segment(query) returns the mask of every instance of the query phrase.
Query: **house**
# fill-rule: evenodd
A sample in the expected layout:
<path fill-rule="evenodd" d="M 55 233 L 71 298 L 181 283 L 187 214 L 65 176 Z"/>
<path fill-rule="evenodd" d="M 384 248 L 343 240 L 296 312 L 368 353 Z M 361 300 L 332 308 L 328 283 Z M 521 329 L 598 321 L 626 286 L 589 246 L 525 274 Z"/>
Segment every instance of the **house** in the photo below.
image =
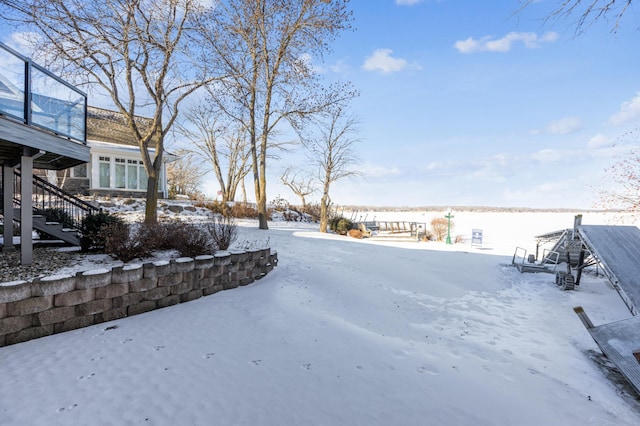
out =
<path fill-rule="evenodd" d="M 72 168 L 58 171 L 54 174 L 43 170 L 37 172 L 40 176 L 46 177 L 49 182 L 74 195 L 93 196 L 107 196 L 140 198 L 146 196 L 147 184 L 147 174 L 142 159 L 141 153 L 136 141 L 127 125 L 123 116 L 119 112 L 93 107 L 87 107 L 87 145 L 90 149 L 90 159 L 88 163 L 78 165 Z M 167 183 L 166 164 L 179 158 L 165 151 L 162 165 L 158 191 L 159 198 L 167 198 Z M 137 117 L 138 123 L 144 128 L 150 119 L 142 117 Z M 152 149 L 151 156 L 155 155 Z"/>
<path fill-rule="evenodd" d="M 14 250 L 14 226 L 5 226 L 15 221 L 20 223 L 20 261 L 24 266 L 33 262 L 33 231 L 37 230 L 74 244 L 78 241 L 76 230 L 80 229 L 83 218 L 99 210 L 96 206 L 74 196 L 73 194 L 146 197 L 147 177 L 139 149 L 121 114 L 87 106 L 87 95 L 62 79 L 0 42 L 0 174 L 2 230 L 2 252 Z M 176 156 L 164 152 L 159 187 L 159 197 L 167 197 L 166 163 L 177 160 Z M 46 221 L 47 212 L 58 210 L 66 219 L 64 224 Z M 143 126 L 150 119 L 137 118 Z"/>

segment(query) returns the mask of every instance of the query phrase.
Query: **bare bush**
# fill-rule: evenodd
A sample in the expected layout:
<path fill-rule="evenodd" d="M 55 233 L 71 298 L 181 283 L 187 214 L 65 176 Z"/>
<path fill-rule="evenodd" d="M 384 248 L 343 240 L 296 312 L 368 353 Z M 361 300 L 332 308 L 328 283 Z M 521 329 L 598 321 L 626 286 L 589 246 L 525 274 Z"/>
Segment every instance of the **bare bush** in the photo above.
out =
<path fill-rule="evenodd" d="M 179 226 L 179 222 L 167 222 L 149 223 L 143 222 L 138 225 L 136 236 L 143 245 L 150 248 L 150 250 L 166 250 L 174 248 L 174 240 L 173 229 L 175 226 Z"/>
<path fill-rule="evenodd" d="M 354 238 L 358 239 L 362 239 L 363 237 L 362 231 L 361 231 L 357 229 L 350 229 L 347 233 L 348 236 Z"/>
<path fill-rule="evenodd" d="M 234 203 L 230 210 L 230 216 L 237 218 L 251 218 L 253 219 L 258 218 L 258 211 L 254 205 L 247 203 Z"/>
<path fill-rule="evenodd" d="M 310 216 L 311 221 L 316 222 L 320 221 L 321 207 L 319 203 L 313 203 L 311 204 L 307 204 L 304 209 L 303 211 Z"/>
<path fill-rule="evenodd" d="M 444 241 L 447 234 L 448 226 L 448 220 L 445 218 L 434 218 L 431 222 L 432 233 L 437 241 Z"/>
<path fill-rule="evenodd" d="M 431 241 L 435 239 L 435 238 L 432 232 L 428 230 L 425 230 L 423 235 L 422 237 L 422 241 L 425 242 Z"/>
<path fill-rule="evenodd" d="M 199 226 L 189 223 L 176 223 L 172 225 L 174 245 L 173 246 L 179 253 L 183 257 L 195 257 L 199 255 L 210 254 L 215 253 L 217 247 L 207 232 Z"/>
<path fill-rule="evenodd" d="M 208 223 L 204 225 L 205 229 L 219 250 L 227 250 L 236 240 L 238 236 L 238 228 L 233 218 L 227 217 L 216 217 L 212 223 Z"/>
<path fill-rule="evenodd" d="M 131 230 L 129 225 L 125 223 L 112 223 L 102 227 L 100 231 L 100 236 L 105 242 L 105 252 L 114 258 L 122 261 L 126 263 L 134 259 L 147 257 L 151 254 L 152 248 L 145 245 L 141 241 L 136 235 L 132 235 Z"/>

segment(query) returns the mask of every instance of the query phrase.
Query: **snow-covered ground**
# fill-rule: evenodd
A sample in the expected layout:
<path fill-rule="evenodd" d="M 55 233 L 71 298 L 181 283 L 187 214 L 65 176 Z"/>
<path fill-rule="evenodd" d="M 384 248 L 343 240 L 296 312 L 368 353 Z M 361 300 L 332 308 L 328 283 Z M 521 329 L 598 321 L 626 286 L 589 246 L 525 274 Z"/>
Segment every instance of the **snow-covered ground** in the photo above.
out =
<path fill-rule="evenodd" d="M 312 224 L 272 222 L 268 231 L 258 231 L 254 221 L 241 221 L 240 245 L 268 245 L 278 252 L 279 264 L 267 277 L 253 284 L 164 309 L 100 325 L 0 348 L 0 425 L 524 425 L 640 425 L 640 400 L 607 368 L 599 350 L 571 308 L 581 304 L 596 325 L 631 316 L 618 295 L 604 279 L 588 273 L 577 291 L 561 292 L 550 274 L 521 274 L 507 265 L 516 245 L 534 250 L 533 235 L 573 226 L 573 213 L 455 213 L 453 234 L 469 238 L 473 228 L 483 229 L 483 247 L 417 242 L 381 242 L 320 234 Z M 433 213 L 377 213 L 377 220 L 413 220 L 430 223 Z M 586 224 L 612 223 L 612 215 L 587 213 L 582 220 Z"/>

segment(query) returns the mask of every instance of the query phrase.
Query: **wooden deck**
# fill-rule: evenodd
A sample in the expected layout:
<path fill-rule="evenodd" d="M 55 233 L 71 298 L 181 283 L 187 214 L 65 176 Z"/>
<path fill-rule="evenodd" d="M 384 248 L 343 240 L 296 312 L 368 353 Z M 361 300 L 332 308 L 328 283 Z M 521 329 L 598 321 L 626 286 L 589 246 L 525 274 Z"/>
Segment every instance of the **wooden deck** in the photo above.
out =
<path fill-rule="evenodd" d="M 33 168 L 60 170 L 80 164 L 88 162 L 90 158 L 89 147 L 85 144 L 62 137 L 36 127 L 26 125 L 15 120 L 0 115 L 0 160 L 15 164 L 24 153 L 25 148 L 42 153 L 34 157 Z"/>

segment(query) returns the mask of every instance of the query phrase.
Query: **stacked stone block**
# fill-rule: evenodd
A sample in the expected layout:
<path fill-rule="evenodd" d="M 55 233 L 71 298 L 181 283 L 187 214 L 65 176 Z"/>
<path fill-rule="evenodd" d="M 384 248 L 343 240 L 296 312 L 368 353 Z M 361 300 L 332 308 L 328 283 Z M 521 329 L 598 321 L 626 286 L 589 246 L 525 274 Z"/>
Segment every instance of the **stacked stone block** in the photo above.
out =
<path fill-rule="evenodd" d="M 21 281 L 0 284 L 0 347 L 54 334 L 68 331 L 190 301 L 225 290 L 247 285 L 263 277 L 277 265 L 277 255 L 267 248 L 247 251 L 223 252 L 191 258 L 185 258 L 82 272 L 72 276 L 53 276 L 34 280 L 33 282 Z"/>

